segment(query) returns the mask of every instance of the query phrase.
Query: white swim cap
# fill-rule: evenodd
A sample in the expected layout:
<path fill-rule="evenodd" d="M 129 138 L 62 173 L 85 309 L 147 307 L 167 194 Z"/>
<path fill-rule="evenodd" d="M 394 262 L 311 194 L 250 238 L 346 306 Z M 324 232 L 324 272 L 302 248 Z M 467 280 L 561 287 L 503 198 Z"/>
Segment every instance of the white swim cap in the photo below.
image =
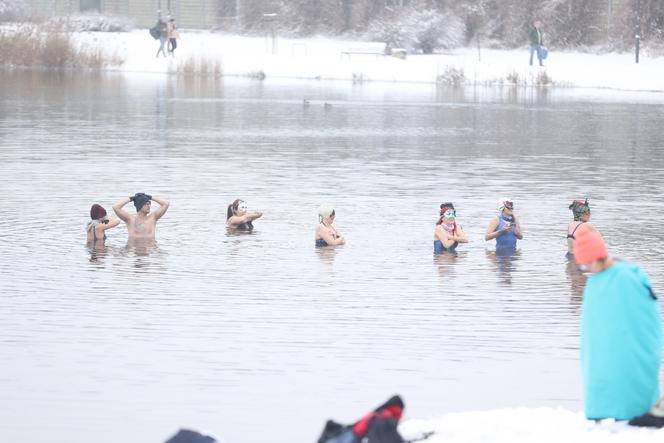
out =
<path fill-rule="evenodd" d="M 319 216 L 324 218 L 329 217 L 330 217 L 334 214 L 335 210 L 333 206 L 329 204 L 322 204 L 319 208 Z"/>
<path fill-rule="evenodd" d="M 499 201 L 498 206 L 498 210 L 501 211 L 506 207 L 511 210 L 512 208 L 513 210 L 513 200 L 510 198 L 506 197 L 502 197 Z"/>

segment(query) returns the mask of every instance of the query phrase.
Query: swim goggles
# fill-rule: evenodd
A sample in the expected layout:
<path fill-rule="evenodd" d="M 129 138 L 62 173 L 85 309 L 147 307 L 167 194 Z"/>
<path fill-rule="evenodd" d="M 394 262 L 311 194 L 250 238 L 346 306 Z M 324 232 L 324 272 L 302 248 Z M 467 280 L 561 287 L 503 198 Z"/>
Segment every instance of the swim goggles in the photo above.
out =
<path fill-rule="evenodd" d="M 455 217 L 456 213 L 457 212 L 453 209 L 447 209 L 443 214 L 444 217 L 449 218 Z"/>
<path fill-rule="evenodd" d="M 247 210 L 247 206 L 246 202 L 242 201 L 240 201 L 237 207 L 238 211 L 242 211 L 242 212 Z"/>

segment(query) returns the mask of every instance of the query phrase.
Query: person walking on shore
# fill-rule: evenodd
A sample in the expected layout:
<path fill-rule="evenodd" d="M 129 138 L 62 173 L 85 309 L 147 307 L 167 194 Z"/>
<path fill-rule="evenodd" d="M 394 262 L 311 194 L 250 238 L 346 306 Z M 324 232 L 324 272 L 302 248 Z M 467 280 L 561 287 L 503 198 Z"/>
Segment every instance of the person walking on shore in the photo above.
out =
<path fill-rule="evenodd" d="M 585 417 L 596 420 L 611 418 L 618 420 L 628 420 L 646 413 L 660 397 L 659 375 L 662 352 L 662 329 L 659 302 L 654 292 L 648 275 L 636 264 L 612 259 L 600 234 L 596 231 L 584 226 L 577 231 L 574 247 L 576 262 L 582 270 L 590 273 L 583 294 L 581 325 L 581 357 L 584 391 Z"/>
<path fill-rule="evenodd" d="M 143 238 L 154 239 L 155 235 L 157 221 L 163 216 L 169 207 L 169 202 L 165 198 L 154 196 L 156 197 L 142 193 L 137 193 L 133 196 L 124 198 L 115 203 L 112 207 L 117 216 L 126 223 L 128 231 L 129 238 Z M 136 209 L 136 215 L 131 215 L 122 209 L 128 202 L 133 202 Z M 151 213 L 151 201 L 155 201 L 160 205 L 158 209 Z"/>
<path fill-rule="evenodd" d="M 164 58 L 166 57 L 165 46 L 167 39 L 167 26 L 160 16 L 155 26 L 158 33 L 158 37 L 160 42 L 160 46 L 156 54 L 157 59 L 162 52 Z"/>
<path fill-rule="evenodd" d="M 540 67 L 543 66 L 543 60 L 541 51 L 544 44 L 541 29 L 541 23 L 538 19 L 533 22 L 533 25 L 529 31 L 530 53 L 530 58 L 529 63 L 531 67 L 533 64 L 533 56 L 536 51 Z"/>
<path fill-rule="evenodd" d="M 168 43 L 168 51 L 173 57 L 174 52 L 177 47 L 177 38 L 179 37 L 179 33 L 176 28 L 174 18 L 170 18 L 168 22 L 166 27 L 167 31 Z"/>

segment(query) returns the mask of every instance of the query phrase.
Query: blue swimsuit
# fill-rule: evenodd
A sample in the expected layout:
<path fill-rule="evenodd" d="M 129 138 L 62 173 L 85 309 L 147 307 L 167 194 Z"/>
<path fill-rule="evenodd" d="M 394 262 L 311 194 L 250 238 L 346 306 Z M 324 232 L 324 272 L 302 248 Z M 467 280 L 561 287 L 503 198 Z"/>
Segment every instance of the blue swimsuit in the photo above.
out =
<path fill-rule="evenodd" d="M 496 250 L 499 251 L 516 250 L 517 238 L 512 229 L 509 230 L 509 231 L 495 238 L 496 242 Z M 501 216 L 499 216 L 499 222 L 494 232 L 502 230 L 506 225 L 506 221 L 512 221 L 510 220 L 506 220 Z"/>
<path fill-rule="evenodd" d="M 456 241 L 448 248 L 446 248 L 440 240 L 434 240 L 434 254 L 440 254 L 446 251 L 451 252 L 455 251 L 457 246 L 458 246 L 458 242 Z"/>

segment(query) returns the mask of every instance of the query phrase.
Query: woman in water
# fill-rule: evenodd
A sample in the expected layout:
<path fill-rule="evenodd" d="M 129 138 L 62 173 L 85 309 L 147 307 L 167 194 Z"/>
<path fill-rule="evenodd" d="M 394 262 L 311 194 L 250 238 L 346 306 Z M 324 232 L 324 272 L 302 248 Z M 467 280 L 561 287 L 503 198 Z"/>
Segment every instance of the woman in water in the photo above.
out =
<path fill-rule="evenodd" d="M 467 243 L 468 241 L 461 226 L 457 225 L 455 220 L 456 212 L 454 206 L 451 202 L 440 204 L 440 215 L 434 233 L 434 253 L 439 254 L 446 251 L 455 251 L 459 243 Z"/>
<path fill-rule="evenodd" d="M 346 244 L 343 236 L 333 224 L 335 217 L 335 209 L 330 205 L 324 204 L 319 207 L 319 224 L 316 230 L 315 237 L 315 247 L 334 246 Z"/>
<path fill-rule="evenodd" d="M 486 232 L 485 239 L 487 241 L 494 239 L 496 240 L 496 252 L 510 252 L 516 249 L 517 240 L 521 240 L 523 236 L 520 224 L 513 210 L 515 208 L 511 199 L 504 197 L 499 200 L 498 206 L 499 214 L 491 220 Z"/>
<path fill-rule="evenodd" d="M 240 199 L 236 199 L 233 203 L 228 206 L 227 213 L 227 224 L 229 228 L 239 231 L 253 231 L 253 221 L 263 216 L 261 211 L 247 211 L 247 203 Z"/>
<path fill-rule="evenodd" d="M 91 221 L 87 223 L 86 227 L 87 235 L 87 242 L 95 244 L 98 241 L 103 242 L 106 238 L 105 231 L 115 227 L 120 223 L 119 219 L 115 218 L 111 220 L 108 218 L 106 210 L 100 205 L 95 203 L 91 206 L 90 213 Z"/>
<path fill-rule="evenodd" d="M 568 255 L 571 256 L 574 254 L 574 247 L 575 235 L 577 231 L 582 225 L 586 228 L 591 229 L 595 228 L 589 223 L 590 215 L 590 210 L 587 198 L 585 201 L 578 200 L 574 200 L 569 207 L 573 214 L 573 220 L 568 224 L 567 233 Z"/>

